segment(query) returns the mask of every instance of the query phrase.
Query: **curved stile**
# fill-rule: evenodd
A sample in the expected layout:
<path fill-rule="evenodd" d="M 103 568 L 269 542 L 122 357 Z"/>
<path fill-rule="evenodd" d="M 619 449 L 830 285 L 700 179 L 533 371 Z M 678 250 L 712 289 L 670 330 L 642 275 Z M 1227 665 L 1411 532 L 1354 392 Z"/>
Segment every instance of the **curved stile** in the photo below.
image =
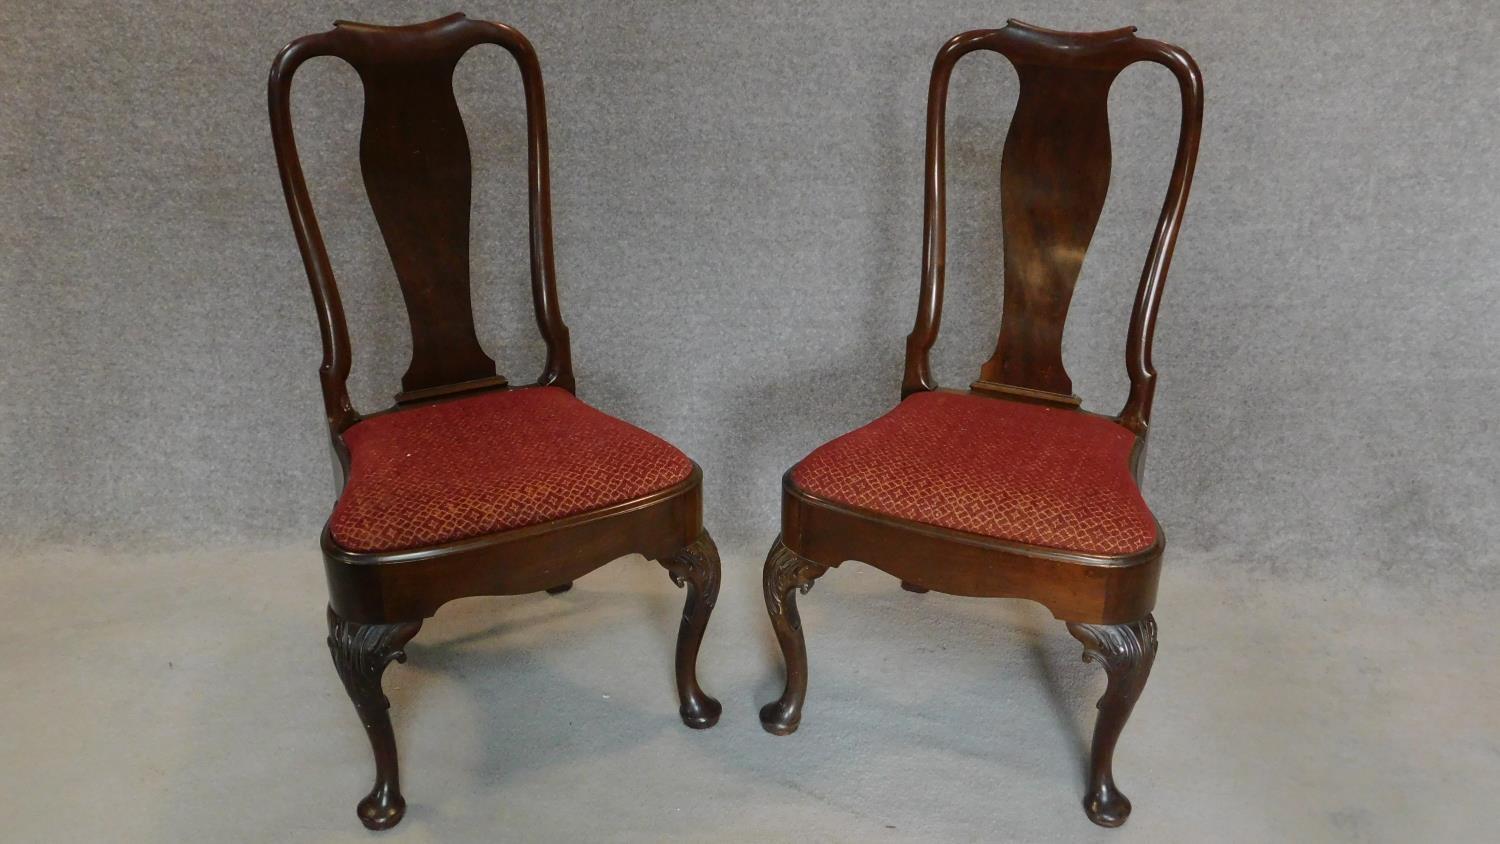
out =
<path fill-rule="evenodd" d="M 289 213 L 311 287 L 322 339 L 321 387 L 333 446 L 346 476 L 351 462 L 344 434 L 363 419 L 485 391 L 512 389 L 477 341 L 471 298 L 468 255 L 472 180 L 469 143 L 452 88 L 453 69 L 471 47 L 498 44 L 516 60 L 523 82 L 527 124 L 530 275 L 535 318 L 548 352 L 537 385 L 574 391 L 569 335 L 559 309 L 554 266 L 545 103 L 539 62 L 529 41 L 510 26 L 454 15 L 425 23 L 390 27 L 338 21 L 332 30 L 295 39 L 275 57 L 267 85 L 273 141 Z M 326 525 L 321 540 L 329 589 L 329 648 L 370 740 L 376 763 L 376 785 L 357 808 L 361 821 L 372 830 L 390 828 L 404 816 L 394 741 L 380 679 L 390 661 L 403 661 L 405 644 L 446 601 L 476 595 L 563 594 L 573 580 L 611 561 L 636 552 L 661 563 L 687 594 L 675 659 L 681 718 L 689 727 L 703 729 L 716 723 L 721 706 L 698 685 L 695 660 L 720 584 L 718 553 L 702 524 L 701 470 L 694 464 L 681 482 L 634 499 L 530 526 L 399 551 L 359 552 L 340 547 Z M 412 334 L 412 358 L 394 407 L 363 416 L 353 407 L 346 387 L 351 364 L 350 339 L 338 289 L 297 153 L 290 111 L 291 80 L 302 63 L 322 55 L 340 58 L 357 70 L 365 95 L 359 159 L 368 196 L 402 290 Z"/>
<path fill-rule="evenodd" d="M 1139 483 L 1156 377 L 1150 350 L 1161 294 L 1183 218 L 1200 136 L 1203 104 L 1202 79 L 1192 57 L 1175 46 L 1134 36 L 1134 27 L 1090 34 L 1045 30 L 1012 20 L 1003 29 L 972 31 L 956 36 L 940 48 L 931 72 L 927 109 L 922 272 L 916 320 L 906 342 L 901 398 L 938 389 L 928 358 L 940 328 L 946 263 L 945 118 L 949 80 L 959 58 L 980 49 L 1003 54 L 1016 67 L 1020 90 L 1000 166 L 1005 270 L 1002 315 L 997 345 L 968 392 L 1000 400 L 1047 404 L 1064 413 L 1084 413 L 1062 361 L 1063 329 L 1079 272 L 1107 196 L 1111 163 L 1107 95 L 1119 72 L 1142 60 L 1166 66 L 1180 84 L 1182 118 L 1172 174 L 1135 297 L 1125 351 L 1130 393 L 1120 414 L 1109 419 L 1135 434 L 1127 468 Z M 1124 556 L 1107 556 L 1029 545 L 903 519 L 835 501 L 798 487 L 791 470 L 783 480 L 782 531 L 763 572 L 768 596 L 788 594 L 786 571 L 819 572 L 854 559 L 895 575 L 908 591 L 1029 599 L 1047 606 L 1109 671 L 1110 689 L 1101 700 L 1084 810 L 1099 825 L 1116 826 L 1130 814 L 1130 804 L 1114 785 L 1111 768 L 1114 744 L 1149 672 L 1155 651 L 1154 605 L 1165 539 L 1158 523 L 1152 546 Z M 788 668 L 783 697 L 761 711 L 763 728 L 778 735 L 794 730 L 801 717 L 807 679 L 807 658 L 802 629 L 786 600 L 767 601 Z"/>

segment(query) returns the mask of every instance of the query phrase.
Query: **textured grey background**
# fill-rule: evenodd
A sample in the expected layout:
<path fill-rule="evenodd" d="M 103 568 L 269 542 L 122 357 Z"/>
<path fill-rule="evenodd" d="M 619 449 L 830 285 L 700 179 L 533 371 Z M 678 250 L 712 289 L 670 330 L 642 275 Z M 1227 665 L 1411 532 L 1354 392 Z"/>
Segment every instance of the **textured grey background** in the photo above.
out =
<path fill-rule="evenodd" d="M 675 441 L 706 468 L 710 524 L 724 552 L 724 589 L 700 659 L 704 684 L 726 707 L 715 730 L 690 734 L 674 717 L 670 651 L 681 600 L 657 566 L 630 559 L 583 579 L 569 595 L 463 600 L 427 622 L 407 664 L 388 672 L 411 812 L 390 840 L 566 840 L 1473 841 L 1489 835 L 1500 745 L 1489 710 L 1500 686 L 1493 615 L 1500 520 L 1500 331 L 1500 64 L 1492 3 L 922 3 L 481 3 L 466 11 L 516 24 L 538 45 L 549 90 L 560 284 L 584 399 Z M 351 809 L 369 773 L 368 747 L 324 652 L 317 532 L 333 492 L 316 378 L 318 335 L 274 166 L 265 118 L 264 72 L 281 43 L 340 18 L 412 22 L 452 10 L 443 3 L 0 3 L 0 547 L 0 701 L 0 813 L 12 841 L 364 841 Z M 1158 397 L 1146 495 L 1171 536 L 1160 604 L 1162 656 L 1121 744 L 1116 771 L 1137 809 L 1124 830 L 1095 830 L 1078 809 L 1084 750 L 1103 674 L 1037 605 L 907 594 L 870 568 L 847 564 L 802 601 L 813 679 L 798 737 L 765 737 L 753 713 L 779 690 L 782 667 L 760 603 L 759 562 L 775 530 L 779 474 L 809 449 L 891 407 L 918 286 L 923 99 L 932 54 L 949 35 L 1013 17 L 1079 30 L 1129 24 L 1190 49 L 1203 66 L 1209 99 L 1200 166 L 1157 337 Z M 1076 386 L 1091 407 L 1114 410 L 1125 396 L 1122 349 L 1129 302 L 1166 179 L 1177 116 L 1172 82 L 1159 68 L 1133 68 L 1116 83 L 1116 181 L 1080 286 L 1066 347 Z M 357 175 L 358 89 L 352 70 L 326 59 L 301 72 L 294 103 L 305 160 L 355 329 L 355 395 L 366 409 L 387 403 L 409 354 L 400 299 Z M 1016 82 L 1002 59 L 973 55 L 960 65 L 950 110 L 951 276 L 937 375 L 962 386 L 992 347 L 999 307 L 998 159 Z M 518 75 L 500 51 L 475 52 L 459 71 L 477 164 L 475 295 L 504 372 L 525 381 L 542 365 L 527 298 Z"/>
<path fill-rule="evenodd" d="M 1147 493 L 1176 547 L 1269 572 L 1480 583 L 1497 568 L 1500 456 L 1492 421 L 1500 407 L 1500 287 L 1500 82 L 1495 17 L 1485 3 L 943 3 L 474 3 L 465 11 L 515 24 L 538 45 L 548 89 L 562 309 L 572 331 L 581 397 L 675 442 L 705 467 L 712 529 L 724 539 L 763 545 L 774 535 L 779 473 L 812 447 L 881 413 L 896 400 L 902 342 L 914 313 L 919 260 L 923 100 L 931 57 L 948 35 L 1015 17 L 1058 28 L 1093 29 L 1127 23 L 1188 48 L 1203 66 L 1208 100 L 1200 166 L 1157 337 L 1158 397 Z M 451 10 L 443 3 L 9 3 L 0 8 L 0 344 L 0 534 L 12 540 L 185 546 L 206 540 L 311 544 L 333 492 L 315 377 L 319 346 L 307 287 L 283 205 L 266 124 L 263 77 L 277 47 L 338 17 L 404 23 Z M 1124 74 L 1114 91 L 1115 181 L 1067 334 L 1070 369 L 1089 406 L 1114 410 L 1123 399 L 1122 345 L 1128 306 L 1169 166 L 1177 96 L 1165 71 L 1141 66 Z M 354 326 L 356 398 L 370 410 L 392 395 L 409 351 L 399 297 L 357 175 L 358 88 L 352 70 L 326 59 L 300 74 L 294 104 L 305 160 Z M 1016 82 L 1000 58 L 978 55 L 962 63 L 951 103 L 952 273 L 937 375 L 952 386 L 967 383 L 991 347 L 998 317 L 997 162 Z M 513 381 L 532 378 L 542 362 L 526 299 L 519 77 L 499 50 L 473 53 L 459 73 L 476 156 L 475 285 L 486 338 Z"/>

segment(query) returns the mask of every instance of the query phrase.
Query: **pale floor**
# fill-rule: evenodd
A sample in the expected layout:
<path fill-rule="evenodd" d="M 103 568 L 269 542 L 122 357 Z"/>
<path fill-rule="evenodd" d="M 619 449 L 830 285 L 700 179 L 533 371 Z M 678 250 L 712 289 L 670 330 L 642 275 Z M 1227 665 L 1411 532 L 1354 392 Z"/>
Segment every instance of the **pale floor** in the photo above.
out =
<path fill-rule="evenodd" d="M 5 842 L 436 841 L 1491 841 L 1500 783 L 1500 641 L 1489 622 L 1495 595 L 1252 580 L 1209 558 L 1169 558 L 1157 610 L 1162 646 L 1150 684 L 1121 742 L 1115 772 L 1137 810 L 1123 830 L 1093 828 L 1079 808 L 1086 738 L 1103 677 L 1061 625 L 1034 604 L 906 594 L 891 577 L 854 563 L 828 574 L 802 602 L 811 655 L 811 690 L 801 732 L 784 739 L 762 733 L 755 709 L 779 690 L 780 668 L 759 595 L 760 547 L 724 548 L 725 588 L 700 660 L 702 682 L 726 707 L 718 727 L 693 733 L 677 721 L 670 660 L 682 595 L 656 565 L 631 557 L 588 576 L 568 595 L 465 600 L 446 607 L 409 647 L 410 661 L 388 671 L 410 811 L 400 828 L 377 836 L 363 831 L 352 812 L 371 775 L 370 751 L 325 651 L 320 559 L 311 548 L 142 555 L 56 549 L 13 555 L 0 570 L 0 833 Z"/>

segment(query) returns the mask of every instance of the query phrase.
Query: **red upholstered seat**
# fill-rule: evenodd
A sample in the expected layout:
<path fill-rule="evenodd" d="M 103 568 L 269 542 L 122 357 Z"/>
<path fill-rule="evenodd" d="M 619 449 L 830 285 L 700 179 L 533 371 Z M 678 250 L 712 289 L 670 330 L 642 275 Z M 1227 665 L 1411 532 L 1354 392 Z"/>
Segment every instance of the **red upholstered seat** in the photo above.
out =
<path fill-rule="evenodd" d="M 586 405 L 564 389 L 535 387 L 493 392 L 368 418 L 347 429 L 344 436 L 350 455 L 349 479 L 330 520 L 331 536 L 341 548 L 364 552 L 410 549 L 528 526 L 625 502 L 677 484 L 691 475 L 690 459 L 663 440 Z"/>
<path fill-rule="evenodd" d="M 1117 556 L 1145 550 L 1156 542 L 1157 527 L 1130 472 L 1129 459 L 1136 435 L 1107 419 L 1077 411 L 960 393 L 930 392 L 911 395 L 888 414 L 815 450 L 792 470 L 793 483 L 802 490 L 831 501 L 907 520 L 1022 543 L 1084 553 Z"/>

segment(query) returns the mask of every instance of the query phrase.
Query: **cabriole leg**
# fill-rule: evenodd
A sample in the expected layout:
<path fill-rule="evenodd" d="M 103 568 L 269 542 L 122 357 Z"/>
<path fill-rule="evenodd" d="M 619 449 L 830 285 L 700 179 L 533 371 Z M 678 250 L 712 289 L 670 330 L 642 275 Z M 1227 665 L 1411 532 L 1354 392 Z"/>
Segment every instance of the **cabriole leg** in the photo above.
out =
<path fill-rule="evenodd" d="M 721 715 L 721 704 L 702 690 L 696 677 L 696 664 L 701 642 L 718 594 L 720 579 L 720 561 L 717 549 L 711 537 L 705 529 L 694 542 L 661 563 L 677 586 L 688 588 L 678 638 L 675 662 L 676 680 L 680 702 L 680 713 L 685 725 L 695 729 L 705 729 L 713 726 Z"/>
<path fill-rule="evenodd" d="M 768 612 L 785 660 L 786 682 L 783 694 L 777 701 L 765 705 L 760 711 L 760 719 L 764 730 L 776 735 L 788 735 L 798 728 L 807 688 L 808 672 L 806 648 L 795 598 L 796 591 L 806 594 L 819 576 L 826 572 L 825 567 L 801 557 L 789 550 L 778 536 L 769 553 L 764 568 L 764 596 Z"/>
<path fill-rule="evenodd" d="M 1089 773 L 1088 792 L 1084 799 L 1085 812 L 1094 823 L 1107 827 L 1116 827 L 1124 823 L 1131 810 L 1131 803 L 1117 788 L 1112 777 L 1112 757 L 1118 738 L 1148 678 L 1157 650 L 1157 632 L 1154 618 L 1148 614 L 1144 619 L 1129 624 L 1107 625 L 1068 623 L 1068 631 L 1084 645 L 1083 660 L 1100 662 L 1108 674 L 1108 687 L 1097 704 L 1099 712 L 1093 736 Z"/>
<path fill-rule="evenodd" d="M 376 768 L 375 784 L 370 792 L 357 806 L 357 813 L 362 823 L 371 830 L 389 829 L 400 821 L 405 811 L 405 801 L 400 792 L 396 746 L 389 716 L 389 702 L 381 687 L 382 674 L 391 661 L 404 662 L 407 657 L 403 649 L 421 627 L 421 621 L 390 624 L 358 624 L 341 619 L 330 607 L 327 612 L 329 629 L 328 642 L 335 667 L 360 717 L 372 747 Z"/>

